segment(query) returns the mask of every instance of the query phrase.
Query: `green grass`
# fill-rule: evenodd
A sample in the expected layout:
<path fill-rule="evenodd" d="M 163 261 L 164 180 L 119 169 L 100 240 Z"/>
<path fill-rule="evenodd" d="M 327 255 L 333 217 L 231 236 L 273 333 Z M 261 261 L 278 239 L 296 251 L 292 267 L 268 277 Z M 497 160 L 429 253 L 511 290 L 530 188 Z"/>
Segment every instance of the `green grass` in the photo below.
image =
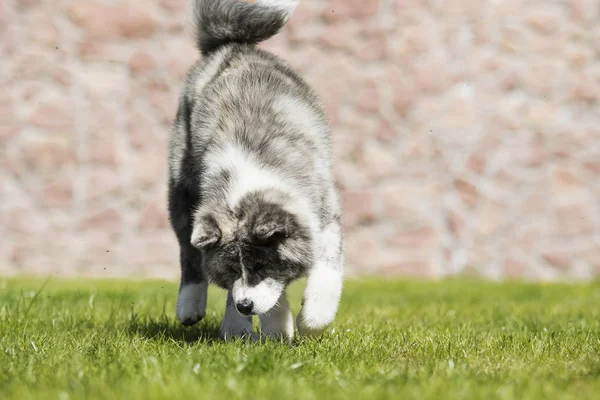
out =
<path fill-rule="evenodd" d="M 222 342 L 217 335 L 225 300 L 224 292 L 211 289 L 207 319 L 191 329 L 178 326 L 173 315 L 177 286 L 166 282 L 87 281 L 50 280 L 41 291 L 44 281 L 28 279 L 0 279 L 0 399 L 34 399 L 133 398 L 148 399 L 336 399 L 405 398 L 426 399 L 593 399 L 600 395 L 600 284 L 575 285 L 496 284 L 466 281 L 449 281 L 436 283 L 363 281 L 348 281 L 337 321 L 321 339 L 298 339 L 291 345 L 280 343 Z M 302 287 L 296 284 L 290 295 L 297 313 Z"/>

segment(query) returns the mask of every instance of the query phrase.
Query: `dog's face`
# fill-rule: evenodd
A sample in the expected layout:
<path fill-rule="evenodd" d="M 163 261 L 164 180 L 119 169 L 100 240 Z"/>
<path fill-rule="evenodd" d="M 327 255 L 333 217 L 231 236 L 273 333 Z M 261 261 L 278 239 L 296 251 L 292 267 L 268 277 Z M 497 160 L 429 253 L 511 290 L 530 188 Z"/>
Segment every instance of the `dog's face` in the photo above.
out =
<path fill-rule="evenodd" d="M 246 315 L 265 313 L 273 308 L 287 285 L 305 273 L 313 260 L 312 240 L 308 227 L 302 225 L 298 217 L 279 204 L 265 200 L 259 196 L 247 196 L 232 210 L 224 206 L 210 208 L 196 215 L 192 237 L 192 245 L 201 251 L 203 256 L 203 267 L 209 281 L 232 292 L 233 299 L 239 312 Z"/>

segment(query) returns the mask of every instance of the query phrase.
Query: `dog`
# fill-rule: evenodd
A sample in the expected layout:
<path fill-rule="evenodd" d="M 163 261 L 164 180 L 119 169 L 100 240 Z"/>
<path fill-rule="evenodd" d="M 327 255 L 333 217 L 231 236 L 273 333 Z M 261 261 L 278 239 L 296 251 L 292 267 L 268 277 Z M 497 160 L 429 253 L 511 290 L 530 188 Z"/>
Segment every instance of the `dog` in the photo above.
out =
<path fill-rule="evenodd" d="M 299 0 L 194 0 L 192 6 L 197 45 L 203 57 L 190 70 L 184 84 L 170 138 L 168 197 L 170 222 L 180 245 L 181 280 L 176 309 L 177 318 L 184 325 L 193 325 L 205 316 L 208 282 L 228 291 L 227 304 L 221 330 L 223 339 L 253 336 L 252 315 L 259 316 L 262 335 L 292 339 L 294 335 L 294 320 L 286 296 L 286 287 L 297 278 L 307 277 L 301 310 L 296 320 L 299 333 L 306 336 L 319 335 L 334 321 L 342 292 L 344 269 L 344 250 L 340 203 L 332 167 L 332 146 L 328 121 L 315 91 L 283 60 L 255 46 L 274 35 L 287 23 Z"/>

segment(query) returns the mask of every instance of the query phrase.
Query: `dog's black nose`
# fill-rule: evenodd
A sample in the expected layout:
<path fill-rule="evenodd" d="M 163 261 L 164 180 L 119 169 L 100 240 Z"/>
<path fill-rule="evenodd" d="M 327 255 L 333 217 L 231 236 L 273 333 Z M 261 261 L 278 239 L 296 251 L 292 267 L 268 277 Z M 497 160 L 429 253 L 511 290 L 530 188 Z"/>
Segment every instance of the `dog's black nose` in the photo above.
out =
<path fill-rule="evenodd" d="M 235 304 L 238 311 L 242 314 L 246 315 L 250 315 L 252 314 L 253 306 L 253 302 L 247 299 L 245 299 Z"/>

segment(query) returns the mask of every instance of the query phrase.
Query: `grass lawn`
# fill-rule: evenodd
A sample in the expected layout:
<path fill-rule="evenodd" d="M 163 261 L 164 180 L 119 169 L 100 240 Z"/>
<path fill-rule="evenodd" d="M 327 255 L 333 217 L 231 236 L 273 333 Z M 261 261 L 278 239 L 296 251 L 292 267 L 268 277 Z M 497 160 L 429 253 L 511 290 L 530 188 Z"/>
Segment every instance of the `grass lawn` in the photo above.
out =
<path fill-rule="evenodd" d="M 193 328 L 183 328 L 176 323 L 174 313 L 177 285 L 158 281 L 74 281 L 51 279 L 43 288 L 43 279 L 0 279 L 0 399 L 79 399 L 86 398 L 163 399 L 337 399 L 404 398 L 427 399 L 571 399 L 600 398 L 600 284 L 570 285 L 498 284 L 467 281 L 450 281 L 434 283 L 412 282 L 348 281 L 336 324 L 321 339 L 299 339 L 290 345 L 282 343 L 223 342 L 217 338 L 225 301 L 225 293 L 211 288 L 207 319 Z M 297 313 L 302 286 L 295 285 L 290 296 Z"/>

